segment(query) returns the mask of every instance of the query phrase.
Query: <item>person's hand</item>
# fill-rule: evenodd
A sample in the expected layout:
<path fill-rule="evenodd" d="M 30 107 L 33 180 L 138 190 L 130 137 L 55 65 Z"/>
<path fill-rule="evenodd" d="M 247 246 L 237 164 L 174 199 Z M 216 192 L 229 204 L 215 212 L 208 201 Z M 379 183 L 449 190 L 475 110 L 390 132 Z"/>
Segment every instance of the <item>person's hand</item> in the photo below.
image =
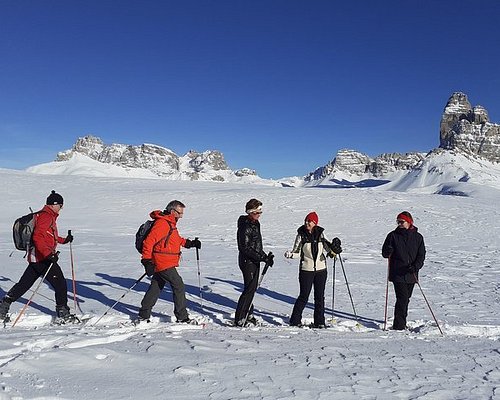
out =
<path fill-rule="evenodd" d="M 272 267 L 274 264 L 274 254 L 271 252 L 269 252 L 266 258 L 266 262 L 265 260 L 267 266 Z"/>
<path fill-rule="evenodd" d="M 186 243 L 185 243 L 184 247 L 189 249 L 195 247 L 193 248 L 201 249 L 201 241 L 197 238 L 193 239 L 195 240 L 186 239 Z"/>
<path fill-rule="evenodd" d="M 142 259 L 141 262 L 145 269 L 146 274 L 150 277 L 155 273 L 155 265 L 152 259 Z"/>
<path fill-rule="evenodd" d="M 57 263 L 59 259 L 59 253 L 57 252 L 55 253 L 53 253 L 45 259 L 51 263 Z"/>
<path fill-rule="evenodd" d="M 407 267 L 409 273 L 413 274 L 417 272 L 418 270 L 415 265 L 410 265 L 409 267 L 408 265 L 408 269 Z"/>
<path fill-rule="evenodd" d="M 63 243 L 63 244 L 72 243 L 72 242 L 74 239 L 73 235 L 70 233 L 69 232 L 65 239 Z"/>
<path fill-rule="evenodd" d="M 293 258 L 293 253 L 291 251 L 287 251 L 284 253 L 284 257 L 289 259 Z"/>
<path fill-rule="evenodd" d="M 331 246 L 331 250 L 337 255 L 341 253 L 342 253 L 341 241 L 340 240 L 338 237 L 335 237 L 332 241 Z"/>

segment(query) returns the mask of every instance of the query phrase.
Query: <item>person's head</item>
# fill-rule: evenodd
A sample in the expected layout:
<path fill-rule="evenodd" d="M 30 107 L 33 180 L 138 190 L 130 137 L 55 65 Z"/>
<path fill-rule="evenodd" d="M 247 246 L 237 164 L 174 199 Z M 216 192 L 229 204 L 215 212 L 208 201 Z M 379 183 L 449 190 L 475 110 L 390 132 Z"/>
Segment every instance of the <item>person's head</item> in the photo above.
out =
<path fill-rule="evenodd" d="M 46 205 L 50 207 L 54 212 L 59 213 L 63 206 L 64 201 L 62 196 L 59 194 L 54 191 L 56 190 L 52 190 L 50 195 L 47 197 L 46 201 Z"/>
<path fill-rule="evenodd" d="M 168 215 L 173 214 L 176 219 L 177 220 L 183 217 L 185 206 L 183 203 L 177 200 L 172 200 L 174 201 L 169 202 L 166 207 L 164 211 L 164 214 Z"/>
<path fill-rule="evenodd" d="M 312 231 L 313 228 L 317 225 L 318 225 L 319 220 L 318 216 L 316 212 L 311 212 L 307 214 L 304 221 L 305 226 L 308 231 Z"/>
<path fill-rule="evenodd" d="M 409 229 L 413 224 L 413 219 L 411 214 L 407 211 L 403 211 L 397 215 L 396 220 L 398 228 L 400 228 Z"/>
<path fill-rule="evenodd" d="M 245 210 L 251 220 L 258 220 L 260 216 L 262 213 L 262 202 L 256 199 L 251 199 L 246 203 Z"/>

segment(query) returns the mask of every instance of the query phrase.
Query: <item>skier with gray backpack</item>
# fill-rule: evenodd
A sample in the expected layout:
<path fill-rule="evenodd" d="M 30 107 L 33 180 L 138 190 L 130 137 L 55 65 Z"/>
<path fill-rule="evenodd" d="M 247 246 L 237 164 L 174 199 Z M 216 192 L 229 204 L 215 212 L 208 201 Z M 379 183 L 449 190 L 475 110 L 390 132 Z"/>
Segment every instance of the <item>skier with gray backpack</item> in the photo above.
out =
<path fill-rule="evenodd" d="M 177 200 L 172 200 L 166 207 L 164 211 L 156 210 L 151 212 L 150 216 L 153 220 L 142 225 L 136 235 L 136 247 L 142 256 L 141 262 L 147 275 L 151 278 L 151 283 L 141 303 L 137 322 L 144 321 L 149 321 L 153 307 L 156 303 L 166 283 L 170 285 L 172 289 L 174 304 L 174 314 L 178 323 L 196 324 L 196 320 L 190 319 L 186 307 L 185 287 L 181 277 L 177 271 L 181 254 L 181 247 L 201 249 L 201 241 L 197 238 L 192 240 L 181 237 L 177 229 L 177 222 L 183 217 L 185 205 Z"/>
<path fill-rule="evenodd" d="M 0 304 L 0 321 L 8 322 L 9 318 L 8 314 L 11 304 L 24 295 L 33 285 L 37 279 L 41 277 L 47 281 L 55 291 L 56 309 L 56 323 L 61 324 L 72 322 L 78 322 L 78 318 L 70 312 L 67 302 L 67 287 L 65 277 L 58 263 L 58 253 L 56 249 L 58 244 L 64 244 L 73 242 L 73 237 L 70 232 L 66 237 L 59 237 L 56 221 L 63 206 L 63 197 L 53 190 L 46 200 L 46 204 L 40 211 L 26 215 L 16 220 L 13 227 L 13 235 L 14 243 L 17 249 L 25 251 L 28 265 L 20 279 L 6 294 Z"/>

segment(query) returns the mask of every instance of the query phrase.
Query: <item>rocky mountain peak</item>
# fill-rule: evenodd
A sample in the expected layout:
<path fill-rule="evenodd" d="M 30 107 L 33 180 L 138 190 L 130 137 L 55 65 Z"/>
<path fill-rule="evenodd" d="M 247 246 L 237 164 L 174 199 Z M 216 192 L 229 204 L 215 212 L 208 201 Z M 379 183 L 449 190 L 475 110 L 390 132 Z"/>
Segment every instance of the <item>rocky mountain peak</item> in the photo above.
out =
<path fill-rule="evenodd" d="M 493 162 L 500 162 L 500 125 L 492 123 L 490 123 L 487 110 L 483 106 L 477 105 L 472 107 L 466 95 L 460 92 L 454 92 L 446 104 L 441 120 L 440 127 L 440 148 L 459 151 L 467 154 L 479 156 Z"/>
<path fill-rule="evenodd" d="M 206 180 L 224 181 L 233 177 L 256 176 L 255 171 L 246 168 L 236 171 L 232 171 L 227 164 L 222 153 L 218 151 L 209 150 L 202 152 L 191 150 L 181 157 L 168 148 L 152 144 L 133 145 L 115 144 L 107 145 L 99 138 L 92 135 L 88 135 L 78 139 L 71 149 L 58 153 L 56 161 L 65 161 L 71 159 L 74 153 L 82 154 L 90 158 L 103 163 L 107 163 L 127 168 L 143 168 L 151 171 L 159 176 L 175 179 Z"/>
<path fill-rule="evenodd" d="M 385 153 L 378 156 L 373 159 L 367 155 L 354 150 L 344 149 L 338 151 L 334 159 L 324 166 L 317 169 L 304 177 L 305 182 L 310 182 L 320 180 L 338 173 L 361 177 L 364 175 L 374 178 L 399 171 L 408 171 L 417 165 L 425 156 L 421 153 Z"/>

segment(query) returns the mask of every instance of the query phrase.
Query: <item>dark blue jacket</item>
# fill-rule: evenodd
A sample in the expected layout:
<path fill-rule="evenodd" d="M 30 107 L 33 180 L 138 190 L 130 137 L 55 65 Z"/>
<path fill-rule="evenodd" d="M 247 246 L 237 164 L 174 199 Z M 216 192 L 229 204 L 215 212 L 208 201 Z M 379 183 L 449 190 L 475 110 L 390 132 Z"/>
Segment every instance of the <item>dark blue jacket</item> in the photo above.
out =
<path fill-rule="evenodd" d="M 411 226 L 409 229 L 401 228 L 397 228 L 388 234 L 382 248 L 382 256 L 389 259 L 389 280 L 393 282 L 417 283 L 418 279 L 418 271 L 423 267 L 426 251 L 423 237 L 415 226 Z"/>

